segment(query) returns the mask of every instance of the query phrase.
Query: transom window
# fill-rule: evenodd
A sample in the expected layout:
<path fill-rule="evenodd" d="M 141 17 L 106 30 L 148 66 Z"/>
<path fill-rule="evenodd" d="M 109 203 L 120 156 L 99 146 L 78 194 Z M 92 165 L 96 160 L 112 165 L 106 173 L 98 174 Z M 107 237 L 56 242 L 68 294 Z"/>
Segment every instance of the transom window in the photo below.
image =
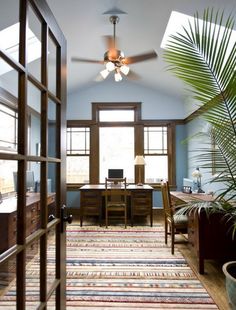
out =
<path fill-rule="evenodd" d="M 100 110 L 99 113 L 99 118 L 100 122 L 133 122 L 134 120 L 134 111 L 132 110 Z"/>

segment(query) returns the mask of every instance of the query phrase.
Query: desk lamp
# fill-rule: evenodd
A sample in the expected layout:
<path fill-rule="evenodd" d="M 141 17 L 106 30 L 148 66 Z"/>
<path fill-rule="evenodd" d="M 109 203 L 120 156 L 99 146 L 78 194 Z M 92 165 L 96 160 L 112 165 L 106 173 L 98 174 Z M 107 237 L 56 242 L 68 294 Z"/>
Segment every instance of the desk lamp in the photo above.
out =
<path fill-rule="evenodd" d="M 202 175 L 198 166 L 192 173 L 192 176 L 196 179 L 197 189 L 198 187 L 197 192 L 200 193 L 204 193 L 204 192 L 201 188 L 201 179 Z"/>
<path fill-rule="evenodd" d="M 137 186 L 141 186 L 143 185 L 141 181 L 141 166 L 144 166 L 146 163 L 144 157 L 142 155 L 138 155 L 135 157 L 134 164 L 135 165 L 139 166 L 138 167 L 138 182 Z"/>

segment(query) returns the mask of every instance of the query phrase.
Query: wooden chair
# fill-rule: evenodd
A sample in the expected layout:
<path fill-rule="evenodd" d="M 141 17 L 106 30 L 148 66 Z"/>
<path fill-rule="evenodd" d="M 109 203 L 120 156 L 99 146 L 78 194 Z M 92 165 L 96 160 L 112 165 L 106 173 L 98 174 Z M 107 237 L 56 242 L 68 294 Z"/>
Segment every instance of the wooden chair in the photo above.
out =
<path fill-rule="evenodd" d="M 171 253 L 174 254 L 174 246 L 176 242 L 175 237 L 176 234 L 181 234 L 184 238 L 185 243 L 187 240 L 186 236 L 183 235 L 188 233 L 188 219 L 187 215 L 176 215 L 175 213 L 177 208 L 175 208 L 172 204 L 170 195 L 169 186 L 168 182 L 162 182 L 161 186 L 163 205 L 164 211 L 165 233 L 165 244 L 167 244 L 167 239 L 169 234 L 171 237 Z"/>
<path fill-rule="evenodd" d="M 125 228 L 127 227 L 127 187 L 126 178 L 115 178 L 117 179 L 106 178 L 105 181 L 105 190 L 103 194 L 104 194 L 105 198 L 105 214 L 106 228 L 108 227 L 108 223 L 109 213 L 111 212 L 115 213 L 117 212 L 121 213 L 122 211 L 123 215 L 122 218 L 124 218 Z"/>

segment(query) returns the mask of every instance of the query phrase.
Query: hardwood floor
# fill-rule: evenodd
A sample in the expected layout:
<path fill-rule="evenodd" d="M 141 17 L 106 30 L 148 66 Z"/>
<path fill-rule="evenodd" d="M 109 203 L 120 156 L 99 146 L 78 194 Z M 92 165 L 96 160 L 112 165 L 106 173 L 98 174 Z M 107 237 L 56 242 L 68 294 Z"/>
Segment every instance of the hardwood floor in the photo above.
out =
<path fill-rule="evenodd" d="M 186 243 L 180 243 L 176 245 L 187 261 L 188 263 L 195 272 L 197 276 L 209 293 L 216 303 L 220 310 L 230 310 L 232 309 L 228 302 L 227 294 L 225 287 L 225 277 L 222 271 L 222 263 L 214 260 L 206 260 L 204 265 L 205 271 L 204 275 L 200 275 L 197 270 L 198 264 L 197 259 L 195 255 L 190 249 Z M 156 222 L 157 223 L 163 222 L 163 217 L 162 210 L 154 210 L 154 226 Z"/>
<path fill-rule="evenodd" d="M 219 308 L 219 310 L 230 310 L 232 309 L 228 302 L 225 286 L 225 277 L 222 271 L 222 263 L 212 260 L 205 260 L 205 275 L 200 275 L 197 270 L 198 262 L 196 257 L 194 253 L 190 249 L 186 243 L 180 243 L 176 245 L 183 255 L 199 279 L 205 287 Z M 155 209 L 153 213 L 153 225 L 160 223 L 164 224 L 163 217 L 163 211 Z M 97 221 L 98 220 L 90 218 L 89 222 L 96 225 Z M 74 223 L 79 223 L 79 218 L 77 215 L 74 220 Z M 149 222 L 145 223 L 142 221 L 140 221 L 141 226 L 145 224 L 149 225 Z"/>

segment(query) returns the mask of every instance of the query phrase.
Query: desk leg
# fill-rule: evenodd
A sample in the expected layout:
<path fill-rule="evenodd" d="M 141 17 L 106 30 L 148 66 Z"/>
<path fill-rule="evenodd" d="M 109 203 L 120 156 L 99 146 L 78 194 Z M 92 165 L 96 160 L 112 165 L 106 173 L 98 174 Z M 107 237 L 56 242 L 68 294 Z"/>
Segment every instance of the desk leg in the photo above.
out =
<path fill-rule="evenodd" d="M 152 228 L 153 224 L 153 210 L 151 207 L 150 214 L 150 225 Z"/>
<path fill-rule="evenodd" d="M 204 274 L 204 258 L 200 257 L 199 258 L 199 272 L 200 274 Z"/>
<path fill-rule="evenodd" d="M 81 208 L 80 210 L 80 227 L 82 227 L 83 221 L 83 213 Z"/>

